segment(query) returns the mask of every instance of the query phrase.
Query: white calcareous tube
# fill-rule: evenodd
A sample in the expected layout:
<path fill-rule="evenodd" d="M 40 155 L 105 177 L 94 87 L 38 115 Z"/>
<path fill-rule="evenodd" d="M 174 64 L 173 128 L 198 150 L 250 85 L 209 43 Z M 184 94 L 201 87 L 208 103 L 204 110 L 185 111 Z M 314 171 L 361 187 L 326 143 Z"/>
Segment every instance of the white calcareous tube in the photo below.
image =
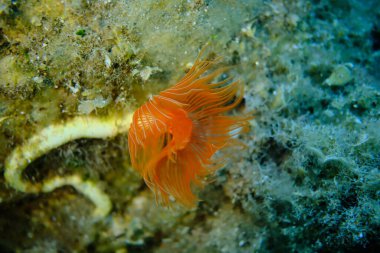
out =
<path fill-rule="evenodd" d="M 44 155 L 56 148 L 71 141 L 83 138 L 98 138 L 102 139 L 114 137 L 119 134 L 128 132 L 132 120 L 133 113 L 126 114 L 115 114 L 104 118 L 89 116 L 79 116 L 62 123 L 51 125 L 37 132 L 20 146 L 16 147 L 7 158 L 5 162 L 5 168 L 4 177 L 8 184 L 13 188 L 19 191 L 29 193 L 37 193 L 41 191 L 48 192 L 64 185 L 72 185 L 77 191 L 90 198 L 98 208 L 100 214 L 104 214 L 106 210 L 110 210 L 107 206 L 105 198 L 108 198 L 102 191 L 97 189 L 95 184 L 80 180 L 78 180 L 78 176 L 71 176 L 52 179 L 47 185 L 32 184 L 23 180 L 22 175 L 23 172 L 31 162 Z M 101 203 L 105 204 L 103 207 L 97 206 Z M 103 200 L 98 203 L 96 199 Z"/>

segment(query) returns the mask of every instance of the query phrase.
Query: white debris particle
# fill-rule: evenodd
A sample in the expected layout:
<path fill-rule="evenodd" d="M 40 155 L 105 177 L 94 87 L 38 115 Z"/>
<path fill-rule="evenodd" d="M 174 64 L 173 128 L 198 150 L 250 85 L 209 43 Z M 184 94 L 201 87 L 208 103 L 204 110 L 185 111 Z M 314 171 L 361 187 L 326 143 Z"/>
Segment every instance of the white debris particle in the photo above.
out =
<path fill-rule="evenodd" d="M 94 110 L 98 108 L 103 108 L 109 104 L 111 100 L 111 98 L 104 99 L 102 96 L 98 96 L 93 100 L 84 100 L 80 101 L 80 103 L 78 107 L 78 111 L 83 114 L 89 114 Z"/>
<path fill-rule="evenodd" d="M 105 55 L 105 64 L 107 68 L 110 68 L 112 63 L 111 60 L 108 55 Z"/>
<path fill-rule="evenodd" d="M 132 74 L 133 76 L 139 74 L 139 75 L 143 81 L 147 81 L 150 77 L 151 75 L 155 73 L 160 72 L 163 70 L 157 67 L 153 67 L 147 66 L 140 70 L 136 69 L 135 68 L 132 72 Z"/>

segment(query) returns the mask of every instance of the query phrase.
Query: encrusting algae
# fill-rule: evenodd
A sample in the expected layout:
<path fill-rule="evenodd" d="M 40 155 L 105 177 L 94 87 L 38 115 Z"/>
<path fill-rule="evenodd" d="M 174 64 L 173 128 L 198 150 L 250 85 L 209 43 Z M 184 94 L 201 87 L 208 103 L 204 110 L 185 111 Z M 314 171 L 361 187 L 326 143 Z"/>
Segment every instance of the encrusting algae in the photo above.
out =
<path fill-rule="evenodd" d="M 110 138 L 129 131 L 128 141 L 132 165 L 142 176 L 147 184 L 164 204 L 168 204 L 169 196 L 173 196 L 177 200 L 187 206 L 193 206 L 196 198 L 191 189 L 192 184 L 201 185 L 205 177 L 217 169 L 222 164 L 214 160 L 213 156 L 219 149 L 239 143 L 235 140 L 236 136 L 248 130 L 248 116 L 230 116 L 224 115 L 239 105 L 243 98 L 243 86 L 238 82 L 233 82 L 229 84 L 230 78 L 212 84 L 213 79 L 225 72 L 227 68 L 222 68 L 202 77 L 218 60 L 200 60 L 201 52 L 193 66 L 179 83 L 151 98 L 134 113 L 123 113 L 111 115 L 106 118 L 99 118 L 92 116 L 78 116 L 66 122 L 51 125 L 39 131 L 22 145 L 13 150 L 6 160 L 5 167 L 5 178 L 9 185 L 15 189 L 26 193 L 48 192 L 65 185 L 71 185 L 79 192 L 90 199 L 98 207 L 94 210 L 97 216 L 105 216 L 111 209 L 112 205 L 106 194 L 101 191 L 95 183 L 83 180 L 77 175 L 49 179 L 39 184 L 26 183 L 22 178 L 22 173 L 32 161 L 58 147 L 71 141 L 82 138 Z"/>

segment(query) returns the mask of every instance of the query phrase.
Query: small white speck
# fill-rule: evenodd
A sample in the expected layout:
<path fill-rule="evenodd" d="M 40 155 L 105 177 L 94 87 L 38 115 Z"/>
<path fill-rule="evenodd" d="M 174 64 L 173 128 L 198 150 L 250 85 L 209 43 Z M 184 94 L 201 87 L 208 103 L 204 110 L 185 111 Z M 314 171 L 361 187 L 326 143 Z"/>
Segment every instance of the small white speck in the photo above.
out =
<path fill-rule="evenodd" d="M 108 55 L 105 55 L 105 64 L 108 69 L 111 65 L 111 60 Z"/>
<path fill-rule="evenodd" d="M 243 240 L 242 239 L 239 243 L 239 247 L 241 247 L 245 246 L 246 242 Z"/>

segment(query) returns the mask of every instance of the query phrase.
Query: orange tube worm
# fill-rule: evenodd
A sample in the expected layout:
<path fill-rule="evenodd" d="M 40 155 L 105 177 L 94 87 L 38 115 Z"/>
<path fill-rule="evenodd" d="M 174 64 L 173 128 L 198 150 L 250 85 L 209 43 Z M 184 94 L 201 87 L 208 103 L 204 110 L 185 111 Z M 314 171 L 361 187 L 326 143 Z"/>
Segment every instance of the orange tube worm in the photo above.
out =
<path fill-rule="evenodd" d="M 157 198 L 164 204 L 168 204 L 169 196 L 173 196 L 176 200 L 187 206 L 193 206 L 197 199 L 191 189 L 193 185 L 201 186 L 205 177 L 213 172 L 222 165 L 214 158 L 214 154 L 219 150 L 227 146 L 236 144 L 236 136 L 247 131 L 250 117 L 244 116 L 231 116 L 226 114 L 242 103 L 243 95 L 243 85 L 238 82 L 232 82 L 228 79 L 215 83 L 211 82 L 227 69 L 221 68 L 203 76 L 217 61 L 201 60 L 199 55 L 193 66 L 185 76 L 175 85 L 152 97 L 134 113 L 132 123 L 130 127 L 128 140 L 132 166 L 141 174 L 147 184 L 155 193 Z"/>

